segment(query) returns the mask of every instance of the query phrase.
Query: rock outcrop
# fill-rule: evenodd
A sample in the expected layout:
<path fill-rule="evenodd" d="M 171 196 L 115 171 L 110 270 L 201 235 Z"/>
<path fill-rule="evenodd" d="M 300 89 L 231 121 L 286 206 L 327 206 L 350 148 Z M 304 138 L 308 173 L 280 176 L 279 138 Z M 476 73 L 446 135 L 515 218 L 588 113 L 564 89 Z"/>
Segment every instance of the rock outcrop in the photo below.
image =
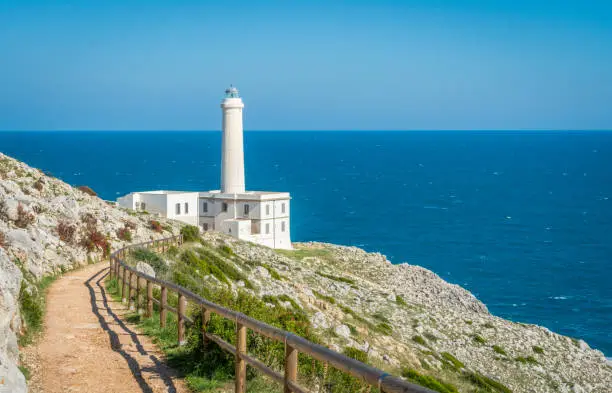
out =
<path fill-rule="evenodd" d="M 165 237 L 178 233 L 180 226 L 178 222 L 165 220 L 145 214 L 130 213 L 98 198 L 87 194 L 61 181 L 0 153 L 0 378 L 4 378 L 4 387 L 15 393 L 26 392 L 25 376 L 18 370 L 19 358 L 18 336 L 29 329 L 21 314 L 20 299 L 22 292 L 35 293 L 38 280 L 45 276 L 57 274 L 89 262 L 98 261 L 111 249 L 117 249 L 129 243 Z M 165 229 L 160 233 L 152 230 L 149 223 L 151 219 L 159 220 Z"/>

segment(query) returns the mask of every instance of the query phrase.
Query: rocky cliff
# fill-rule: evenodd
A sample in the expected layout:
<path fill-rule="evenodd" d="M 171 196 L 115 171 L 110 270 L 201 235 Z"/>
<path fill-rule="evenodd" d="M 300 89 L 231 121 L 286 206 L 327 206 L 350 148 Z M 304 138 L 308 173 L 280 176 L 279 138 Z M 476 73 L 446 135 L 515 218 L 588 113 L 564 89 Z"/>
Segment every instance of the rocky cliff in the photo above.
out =
<path fill-rule="evenodd" d="M 297 243 L 295 251 L 276 251 L 211 232 L 204 235 L 201 244 L 189 244 L 184 247 L 203 247 L 208 263 L 219 260 L 219 267 L 235 272 L 224 277 L 220 268 L 214 269 L 215 274 L 200 272 L 210 288 L 229 286 L 234 291 L 247 291 L 276 307 L 298 308 L 307 313 L 312 326 L 327 345 L 338 350 L 351 346 L 368 354 L 368 362 L 395 373 L 411 370 L 421 375 L 429 375 L 449 383 L 462 392 L 587 392 L 610 393 L 612 384 L 612 368 L 601 352 L 589 348 L 585 342 L 556 334 L 542 327 L 511 322 L 491 315 L 485 306 L 469 292 L 456 285 L 449 284 L 427 269 L 407 264 L 393 265 L 381 254 L 369 253 L 357 248 L 318 243 Z M 177 233 L 180 225 L 144 214 L 129 213 L 0 153 L 0 374 L 16 393 L 26 391 L 24 378 L 19 369 L 19 335 L 25 332 L 23 302 L 37 292 L 36 282 L 40 279 L 100 258 L 108 249 Z M 165 254 L 165 263 L 171 267 L 174 258 Z M 151 225 L 151 219 L 160 220 L 160 225 Z"/>
<path fill-rule="evenodd" d="M 129 243 L 165 237 L 178 232 L 180 225 L 176 222 L 167 221 L 144 214 L 135 215 L 119 209 L 91 194 L 91 190 L 83 187 L 84 192 L 0 153 L 0 377 L 12 393 L 26 392 L 26 382 L 19 368 L 19 338 L 30 329 L 24 314 L 40 319 L 38 284 L 41 279 L 98 260 L 111 249 L 115 249 Z M 151 219 L 160 222 L 151 224 Z"/>
<path fill-rule="evenodd" d="M 216 263 L 220 270 L 227 270 L 229 264 L 240 272 L 221 276 L 215 268 L 201 278 L 207 288 L 229 286 L 235 291 L 248 291 L 274 306 L 304 310 L 323 341 L 331 348 L 342 352 L 347 346 L 366 352 L 370 363 L 397 374 L 432 376 L 462 392 L 588 392 L 609 393 L 612 386 L 612 366 L 600 351 L 591 349 L 584 341 L 556 334 L 543 327 L 511 322 L 490 314 L 485 305 L 460 286 L 447 283 L 434 273 L 421 267 L 407 264 L 393 265 L 380 253 L 368 253 L 358 248 L 319 243 L 296 243 L 293 251 L 273 250 L 213 232 L 206 232 L 200 245 L 192 246 L 196 254 L 204 257 L 208 264 Z M 185 260 L 178 254 L 164 256 L 169 268 Z"/>

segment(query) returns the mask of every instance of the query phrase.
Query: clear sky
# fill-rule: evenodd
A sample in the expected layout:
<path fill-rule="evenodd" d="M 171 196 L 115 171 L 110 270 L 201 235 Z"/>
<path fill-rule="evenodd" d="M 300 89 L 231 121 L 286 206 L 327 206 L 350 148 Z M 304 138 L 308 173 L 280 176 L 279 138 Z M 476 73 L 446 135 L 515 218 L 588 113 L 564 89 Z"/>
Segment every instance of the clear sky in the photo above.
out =
<path fill-rule="evenodd" d="M 0 130 L 159 130 L 212 130 L 220 128 L 220 99 L 230 82 L 240 88 L 245 104 L 245 128 L 257 130 L 506 129 L 612 129 L 612 2 L 608 0 L 550 0 L 296 1 L 114 1 L 56 1 L 0 0 Z"/>

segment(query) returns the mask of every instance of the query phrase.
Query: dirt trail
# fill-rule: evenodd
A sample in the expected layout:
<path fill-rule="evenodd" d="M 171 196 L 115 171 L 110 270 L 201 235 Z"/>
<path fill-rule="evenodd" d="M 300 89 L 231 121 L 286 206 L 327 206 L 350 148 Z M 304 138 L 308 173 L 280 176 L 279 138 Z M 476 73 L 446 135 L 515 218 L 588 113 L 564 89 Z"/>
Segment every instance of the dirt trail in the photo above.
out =
<path fill-rule="evenodd" d="M 47 308 L 43 335 L 34 346 L 25 350 L 26 363 L 32 368 L 32 379 L 29 384 L 31 392 L 53 393 L 58 392 L 110 393 L 153 392 L 187 392 L 185 385 L 164 363 L 162 355 L 148 337 L 138 334 L 133 326 L 126 323 L 122 318 L 127 312 L 125 305 L 112 300 L 105 290 L 104 281 L 108 272 L 107 264 L 95 264 L 65 275 L 52 285 L 47 296 Z"/>

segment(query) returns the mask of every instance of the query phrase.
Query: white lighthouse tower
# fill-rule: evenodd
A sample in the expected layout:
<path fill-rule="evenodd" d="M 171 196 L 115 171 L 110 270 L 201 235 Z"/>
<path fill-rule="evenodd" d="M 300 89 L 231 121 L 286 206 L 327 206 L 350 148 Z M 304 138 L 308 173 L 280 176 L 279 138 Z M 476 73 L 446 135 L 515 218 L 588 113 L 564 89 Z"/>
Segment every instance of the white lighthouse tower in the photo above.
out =
<path fill-rule="evenodd" d="M 225 91 L 225 97 L 221 103 L 221 107 L 223 112 L 222 127 L 222 153 L 221 176 L 221 192 L 225 194 L 237 194 L 245 192 L 244 158 L 243 145 L 243 123 L 242 112 L 244 105 L 238 91 L 235 87 L 232 86 Z"/>

